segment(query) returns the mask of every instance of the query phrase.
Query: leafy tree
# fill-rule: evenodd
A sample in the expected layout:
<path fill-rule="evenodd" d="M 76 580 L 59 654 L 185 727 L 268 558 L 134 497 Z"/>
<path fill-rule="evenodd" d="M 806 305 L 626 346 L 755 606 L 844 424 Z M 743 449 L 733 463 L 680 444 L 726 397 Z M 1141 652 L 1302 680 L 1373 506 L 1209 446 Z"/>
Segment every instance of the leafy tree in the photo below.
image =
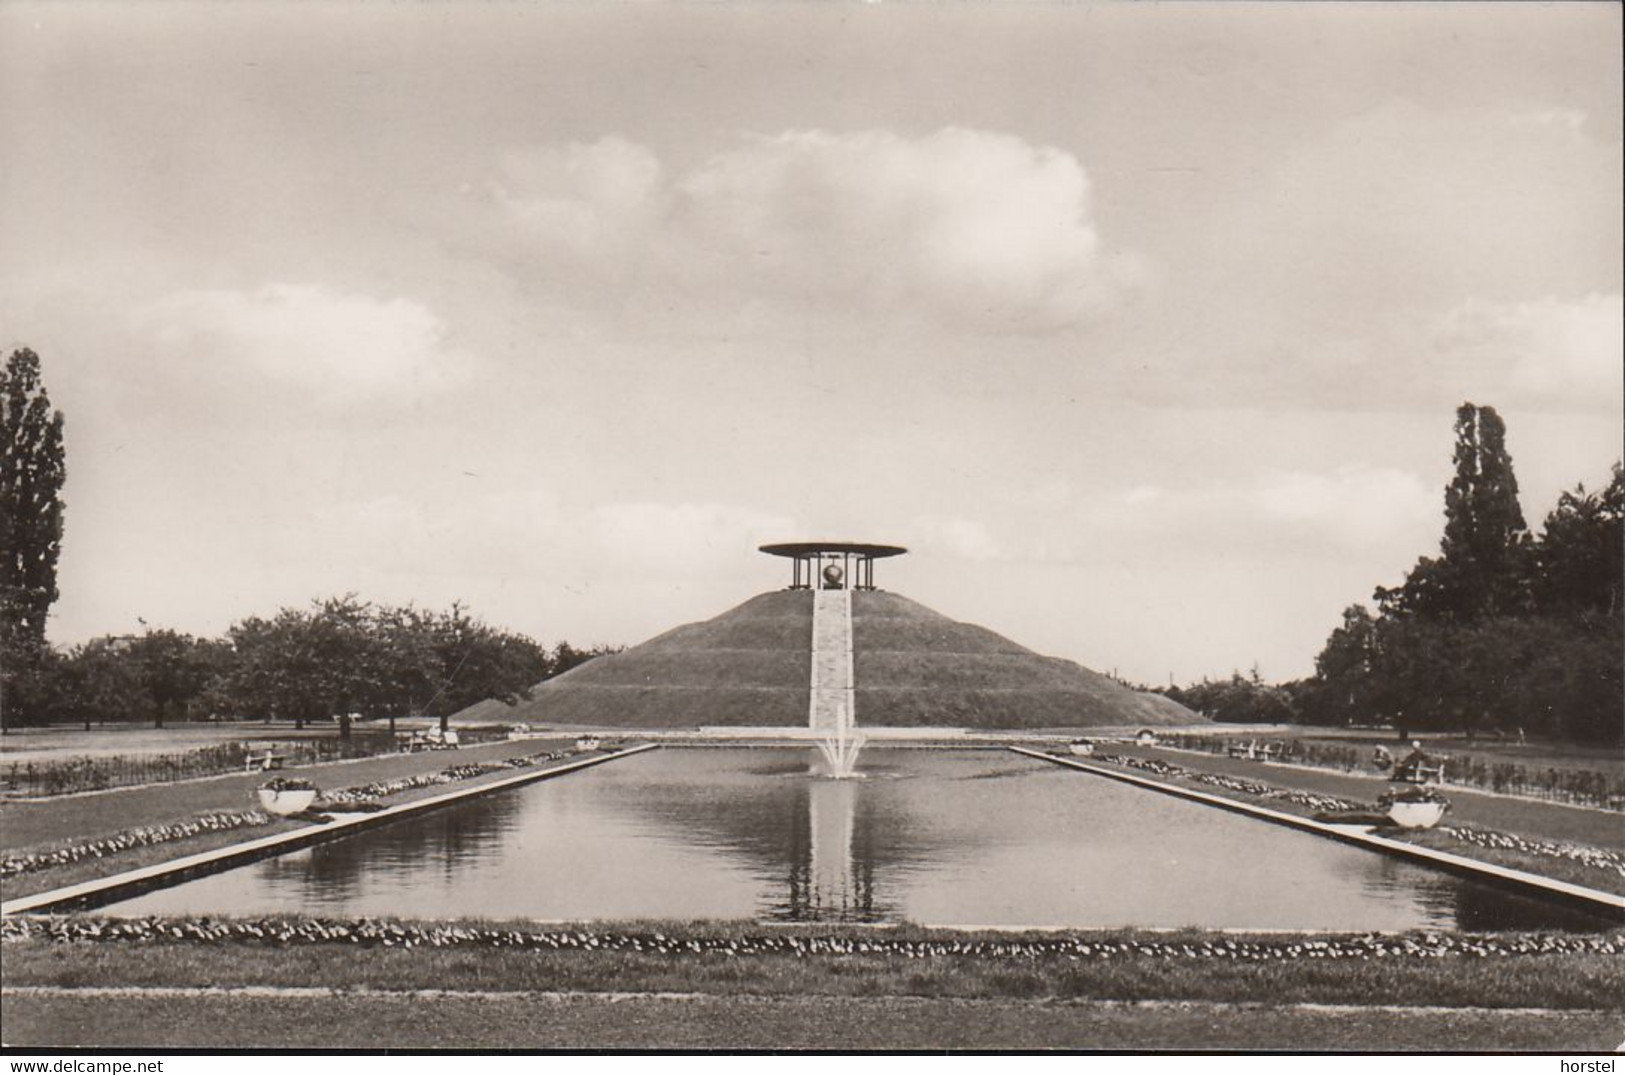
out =
<path fill-rule="evenodd" d="M 1587 493 L 1583 484 L 1561 495 L 1557 506 L 1546 518 L 1533 554 L 1534 568 L 1531 587 L 1535 610 L 1551 614 L 1597 612 L 1615 617 L 1622 609 L 1622 571 L 1625 567 L 1625 469 L 1615 463 L 1610 484 L 1600 493 Z"/>
<path fill-rule="evenodd" d="M 403 715 L 421 715 L 440 691 L 441 661 L 435 647 L 435 615 L 412 606 L 380 609 L 376 612 L 376 628 L 380 635 L 380 657 L 387 671 L 379 698 L 388 719 L 391 734 L 395 733 L 397 717 Z"/>
<path fill-rule="evenodd" d="M 1520 606 L 1519 584 L 1523 574 L 1528 532 L 1518 499 L 1518 487 L 1505 441 L 1505 424 L 1493 408 L 1465 404 L 1457 411 L 1455 460 L 1456 474 L 1446 492 L 1446 526 L 1442 542 L 1443 559 L 1460 578 L 1459 602 L 1467 617 L 1516 611 Z"/>
<path fill-rule="evenodd" d="M 126 636 L 102 636 L 73 648 L 56 669 L 57 716 L 84 722 L 123 722 L 138 719 L 147 711 L 148 701 L 138 666 L 130 654 L 131 639 Z"/>
<path fill-rule="evenodd" d="M 1373 699 L 1372 666 L 1377 654 L 1377 624 L 1365 606 L 1357 604 L 1345 609 L 1341 625 L 1333 631 L 1316 660 L 1316 687 L 1307 694 L 1309 708 L 1316 722 L 1342 724 L 1368 719 L 1374 711 Z"/>
<path fill-rule="evenodd" d="M 212 705 L 223 714 L 292 721 L 301 726 L 305 721 L 327 719 L 332 712 L 323 666 L 328 657 L 322 652 L 318 633 L 313 626 L 314 615 L 303 610 L 284 608 L 271 618 L 251 617 L 232 626 L 227 633 L 234 653 L 229 672 L 211 686 Z"/>
<path fill-rule="evenodd" d="M 302 722 L 356 713 L 368 718 L 395 718 L 401 715 L 439 716 L 443 728 L 451 714 L 489 697 L 515 701 L 549 673 L 548 652 L 528 638 L 486 626 L 459 603 L 443 613 L 373 606 L 349 595 L 315 603 L 310 610 L 283 609 L 273 619 L 249 618 L 230 628 L 233 661 L 209 692 L 213 704 L 226 712 Z"/>
<path fill-rule="evenodd" d="M 30 652 L 8 647 L 0 656 L 0 674 L 4 680 L 4 706 L 6 726 L 40 725 L 75 719 L 74 714 L 68 712 L 63 671 L 67 657 L 50 646 Z"/>
<path fill-rule="evenodd" d="M 1169 697 L 1220 722 L 1268 724 L 1293 722 L 1297 716 L 1296 708 L 1289 694 L 1281 688 L 1265 684 L 1255 668 L 1253 673 L 1245 677 L 1237 671 L 1230 679 L 1216 681 L 1205 679 L 1199 684 L 1167 691 Z"/>
<path fill-rule="evenodd" d="M 192 713 L 210 680 L 218 673 L 225 655 L 223 645 L 209 640 L 201 640 L 167 629 L 148 632 L 129 641 L 125 656 L 134 669 L 143 693 L 143 715 L 161 728 L 167 718 L 184 718 Z"/>
<path fill-rule="evenodd" d="M 1455 426 L 1454 475 L 1445 493 L 1446 523 L 1438 560 L 1423 558 L 1398 590 L 1378 589 L 1377 598 L 1385 613 L 1418 615 L 1428 619 L 1466 621 L 1513 611 L 1522 607 L 1529 538 L 1519 502 L 1517 483 L 1507 448 L 1505 424 L 1493 408 L 1467 403 L 1458 408 Z"/>
<path fill-rule="evenodd" d="M 621 652 L 625 647 L 596 644 L 588 650 L 582 650 L 572 646 L 566 641 L 561 641 L 556 645 L 551 658 L 550 677 L 561 675 L 580 665 L 597 657 Z"/>
<path fill-rule="evenodd" d="M 552 666 L 545 649 L 527 637 L 493 629 L 470 615 L 460 603 L 454 603 L 450 611 L 440 617 L 435 626 L 435 650 L 439 657 L 440 684 L 430 712 L 438 716 L 443 730 L 451 714 L 489 697 L 511 703 L 529 696 L 530 688 L 548 675 Z"/>
<path fill-rule="evenodd" d="M 309 620 L 308 643 L 312 651 L 309 667 L 312 694 L 320 700 L 318 719 L 341 716 L 341 732 L 347 737 L 349 733 L 348 714 L 356 713 L 369 718 L 383 715 L 389 670 L 382 634 L 376 629 L 376 613 L 373 607 L 350 594 L 340 598 L 330 598 L 317 604 Z"/>
<path fill-rule="evenodd" d="M 23 681 L 38 671 L 45 648 L 45 629 L 48 610 L 57 597 L 56 570 L 63 533 L 64 504 L 60 494 L 66 477 L 62 412 L 53 409 L 40 377 L 38 356 L 27 348 L 12 352 L 0 377 L 0 731 L 13 721 L 11 714 L 24 698 Z"/>
<path fill-rule="evenodd" d="M 1296 693 L 1313 720 L 1391 719 L 1403 728 L 1435 731 L 1514 730 L 1584 741 L 1611 743 L 1625 737 L 1620 708 L 1625 667 L 1625 624 L 1621 577 L 1625 564 L 1625 476 L 1619 463 L 1603 492 L 1566 491 L 1546 518 L 1538 540 L 1527 534 L 1505 441 L 1505 427 L 1492 408 L 1465 404 L 1456 414 L 1455 476 L 1446 492 L 1447 520 L 1439 557 L 1422 557 L 1399 589 L 1377 591 L 1380 613 L 1374 619 L 1359 605 L 1349 609 L 1317 659 L 1316 677 Z"/>

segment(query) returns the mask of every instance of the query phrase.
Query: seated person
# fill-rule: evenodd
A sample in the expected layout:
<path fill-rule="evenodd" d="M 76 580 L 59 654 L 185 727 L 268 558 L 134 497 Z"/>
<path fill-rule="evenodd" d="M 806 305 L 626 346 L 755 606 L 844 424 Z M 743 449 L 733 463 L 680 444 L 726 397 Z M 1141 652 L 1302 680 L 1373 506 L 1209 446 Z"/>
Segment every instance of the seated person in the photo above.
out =
<path fill-rule="evenodd" d="M 1396 777 L 1402 779 L 1417 779 L 1423 766 L 1433 766 L 1433 759 L 1425 753 L 1419 740 L 1413 740 L 1411 744 L 1412 750 L 1397 765 L 1395 771 Z"/>

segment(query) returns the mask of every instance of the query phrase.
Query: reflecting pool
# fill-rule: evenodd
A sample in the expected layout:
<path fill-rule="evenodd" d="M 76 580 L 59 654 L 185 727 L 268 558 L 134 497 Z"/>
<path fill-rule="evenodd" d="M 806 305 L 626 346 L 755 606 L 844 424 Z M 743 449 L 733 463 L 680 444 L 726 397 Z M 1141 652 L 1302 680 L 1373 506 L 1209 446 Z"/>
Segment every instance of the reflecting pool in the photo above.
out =
<path fill-rule="evenodd" d="M 998 750 L 865 749 L 858 780 L 827 780 L 816 747 L 795 748 L 664 748 L 478 800 L 109 905 L 107 914 L 274 914 L 522 918 L 556 921 L 644 918 L 758 919 L 1084 928 L 1122 926 L 1337 930 L 1603 928 L 1605 922 L 1364 850 Z"/>

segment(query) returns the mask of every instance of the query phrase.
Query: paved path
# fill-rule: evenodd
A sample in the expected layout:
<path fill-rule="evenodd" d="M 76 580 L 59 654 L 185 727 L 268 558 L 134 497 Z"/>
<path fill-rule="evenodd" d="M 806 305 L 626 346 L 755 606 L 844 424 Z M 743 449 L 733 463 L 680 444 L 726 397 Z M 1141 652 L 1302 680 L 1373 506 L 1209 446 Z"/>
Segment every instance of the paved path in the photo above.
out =
<path fill-rule="evenodd" d="M 1625 1036 L 1625 1014 L 1600 1012 L 1163 1002 L 1045 1001 L 957 998 L 575 993 L 368 993 L 304 990 L 59 989 L 20 986 L 0 996 L 6 1043 L 10 1046 L 144 1048 L 374 1048 L 383 1040 L 398 1048 L 784 1049 L 1012 1049 L 1476 1051 L 1515 1050 L 1570 1052 L 1613 1050 Z"/>
<path fill-rule="evenodd" d="M 851 606 L 851 590 L 814 590 L 809 717 L 809 727 L 819 730 L 833 730 L 837 725 L 839 707 L 845 705 L 850 722 L 856 723 Z"/>

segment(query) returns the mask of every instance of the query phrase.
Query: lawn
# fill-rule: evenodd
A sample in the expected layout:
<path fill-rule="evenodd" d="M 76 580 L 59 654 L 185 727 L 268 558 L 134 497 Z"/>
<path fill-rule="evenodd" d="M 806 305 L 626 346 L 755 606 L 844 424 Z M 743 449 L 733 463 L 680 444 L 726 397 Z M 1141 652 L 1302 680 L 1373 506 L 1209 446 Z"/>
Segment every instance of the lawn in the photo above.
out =
<path fill-rule="evenodd" d="M 1540 938 L 1528 938 L 1519 954 L 1470 954 L 1474 939 L 1440 953 L 1423 937 L 1411 952 L 1398 940 L 1380 942 L 1380 958 L 1238 958 L 1251 942 L 1277 956 L 1306 949 L 1306 938 L 1114 932 L 1070 936 L 1088 948 L 1055 944 L 1055 935 L 977 935 L 906 927 L 883 931 L 803 928 L 764 935 L 751 924 L 644 923 L 580 928 L 571 948 L 363 947 L 337 940 L 275 945 L 268 940 L 55 942 L 37 937 L 7 940 L 0 986 L 9 1044 L 180 1047 L 376 1047 L 378 1027 L 390 1026 L 390 1043 L 401 1047 L 648 1048 L 1001 1048 L 1539 1050 L 1612 1048 L 1622 1032 L 1625 962 L 1602 950 L 1539 953 Z M 496 929 L 491 923 L 442 923 L 432 930 Z M 629 935 L 650 943 L 632 950 Z"/>
<path fill-rule="evenodd" d="M 244 1049 L 396 1049 L 791 1050 L 881 1051 L 904 1050 L 1319 1051 L 1447 1052 L 1514 1051 L 1580 1053 L 1612 1050 L 1623 1034 L 1618 1013 L 1333 1009 L 1194 1003 L 1142 1004 L 892 997 L 760 996 L 611 996 L 584 994 L 518 996 L 368 995 L 97 995 L 69 994 L 0 996 L 0 1012 L 12 1047 L 55 1047 L 86 1042 L 117 1049 L 233 1048 Z"/>
<path fill-rule="evenodd" d="M 99 940 L 6 939 L 0 981 L 4 986 L 237 988 L 251 986 L 381 990 L 698 992 L 714 994 L 979 997 L 1120 1000 L 1361 1004 L 1377 998 L 1389 1006 L 1625 1010 L 1625 964 L 1619 935 L 1599 939 L 1596 949 L 1542 951 L 1541 935 L 1502 935 L 1513 942 L 1480 944 L 1480 936 L 1428 934 L 1442 945 L 1403 936 L 1371 943 L 1358 936 L 1093 931 L 1066 935 L 1005 933 L 990 936 L 942 929 L 809 927 L 766 934 L 754 923 L 595 923 L 537 935 L 530 923 L 402 923 L 391 939 L 387 926 L 365 923 L 385 941 L 354 942 L 358 921 L 306 919 L 249 920 L 243 929 L 206 939 L 183 939 L 191 920 L 159 919 L 148 940 L 120 936 L 91 917 L 78 917 Z M 480 928 L 515 938 L 505 946 L 425 940 Z M 1353 951 L 1332 958 L 1312 954 L 1342 942 Z M 571 935 L 569 948 L 554 946 L 559 931 Z M 277 942 L 278 929 L 296 939 Z"/>

